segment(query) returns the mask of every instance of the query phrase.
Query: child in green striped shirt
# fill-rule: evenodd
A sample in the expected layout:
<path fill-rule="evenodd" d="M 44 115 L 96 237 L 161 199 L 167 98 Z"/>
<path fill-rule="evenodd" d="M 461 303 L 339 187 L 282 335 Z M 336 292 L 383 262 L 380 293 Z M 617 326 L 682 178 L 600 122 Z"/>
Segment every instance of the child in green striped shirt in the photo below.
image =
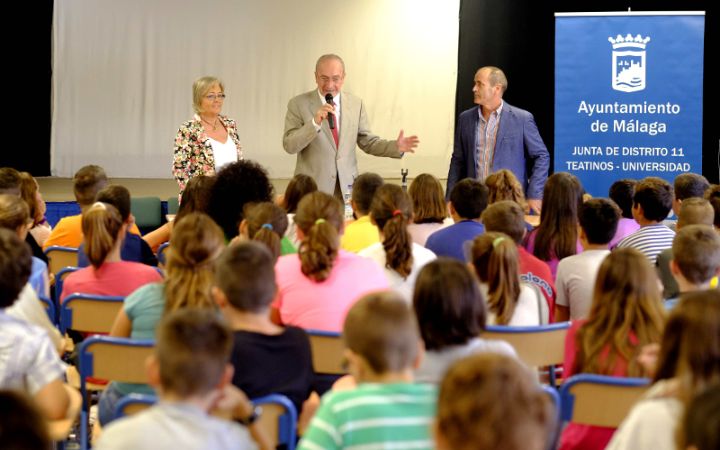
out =
<path fill-rule="evenodd" d="M 343 335 L 350 372 L 358 383 L 358 387 L 349 391 L 330 392 L 323 397 L 319 408 L 299 445 L 300 450 L 364 448 L 433 449 L 430 429 L 435 412 L 436 390 L 433 385 L 413 384 L 413 372 L 421 360 L 423 348 L 414 315 L 403 298 L 393 292 L 377 292 L 361 298 L 349 311 L 344 324 Z"/>

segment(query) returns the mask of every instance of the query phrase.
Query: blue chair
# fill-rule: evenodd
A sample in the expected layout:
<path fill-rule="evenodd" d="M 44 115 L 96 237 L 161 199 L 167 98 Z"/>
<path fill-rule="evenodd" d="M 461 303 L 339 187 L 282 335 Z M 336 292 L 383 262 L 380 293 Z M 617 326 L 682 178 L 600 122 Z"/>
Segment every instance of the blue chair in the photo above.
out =
<path fill-rule="evenodd" d="M 532 367 L 548 367 L 548 381 L 551 386 L 556 386 L 556 379 L 555 366 L 563 363 L 564 355 L 565 338 L 571 322 L 562 322 L 547 325 L 515 327 L 511 326 L 488 326 L 481 336 L 486 339 L 504 340 L 512 345 L 521 361 Z"/>
<path fill-rule="evenodd" d="M 560 435 L 561 405 L 561 400 L 557 389 L 551 386 L 543 385 L 542 389 L 549 397 L 553 405 L 555 413 L 554 420 L 554 425 L 548 441 L 547 450 L 553 450 L 557 448 L 558 440 Z"/>
<path fill-rule="evenodd" d="M 157 254 L 156 254 L 159 264 L 160 267 L 164 267 L 166 264 L 166 252 L 170 244 L 169 240 L 168 242 L 163 243 L 158 247 Z"/>
<path fill-rule="evenodd" d="M 55 288 L 53 300 L 55 304 L 56 312 L 59 315 L 59 310 L 60 300 L 62 293 L 65 279 L 72 273 L 81 269 L 79 267 L 71 266 L 62 268 L 56 275 L 55 278 Z M 59 316 L 58 316 L 56 320 L 59 324 Z"/>
<path fill-rule="evenodd" d="M 73 267 L 78 265 L 77 261 L 78 255 L 78 249 L 73 247 L 51 246 L 44 250 L 44 252 L 48 259 L 48 268 L 49 272 L 57 275 L 64 267 L 72 266 Z"/>
<path fill-rule="evenodd" d="M 80 424 L 80 445 L 82 450 L 88 449 L 88 420 L 90 404 L 89 391 L 94 390 L 92 384 L 86 379 L 90 377 L 122 382 L 146 384 L 148 382 L 145 367 L 145 361 L 154 351 L 155 340 L 140 340 L 103 336 L 94 336 L 84 340 L 78 350 L 80 385 L 83 402 Z"/>
<path fill-rule="evenodd" d="M 55 305 L 53 301 L 44 296 L 41 295 L 37 297 L 42 302 L 50 321 L 53 325 L 57 326 L 57 318 Z"/>
<path fill-rule="evenodd" d="M 278 394 L 272 394 L 258 398 L 252 399 L 253 404 L 262 406 L 262 413 L 257 421 L 260 427 L 273 441 L 273 448 L 284 444 L 288 450 L 294 450 L 297 438 L 296 427 L 298 416 L 296 409 L 293 404 L 286 396 Z"/>
<path fill-rule="evenodd" d="M 157 396 L 133 393 L 120 399 L 115 407 L 114 418 L 118 419 L 126 416 L 135 414 L 154 405 L 158 401 Z"/>
<path fill-rule="evenodd" d="M 624 420 L 634 403 L 640 398 L 650 385 L 650 380 L 645 378 L 628 378 L 591 374 L 579 374 L 566 379 L 560 390 L 561 408 L 561 418 L 563 422 L 570 422 L 587 425 L 616 428 Z"/>
<path fill-rule="evenodd" d="M 124 297 L 116 296 L 103 296 L 87 294 L 75 293 L 65 298 L 60 307 L 60 315 L 59 319 L 60 331 L 64 334 L 69 328 L 80 332 L 97 333 L 109 333 L 117 315 L 118 311 L 122 308 Z"/>

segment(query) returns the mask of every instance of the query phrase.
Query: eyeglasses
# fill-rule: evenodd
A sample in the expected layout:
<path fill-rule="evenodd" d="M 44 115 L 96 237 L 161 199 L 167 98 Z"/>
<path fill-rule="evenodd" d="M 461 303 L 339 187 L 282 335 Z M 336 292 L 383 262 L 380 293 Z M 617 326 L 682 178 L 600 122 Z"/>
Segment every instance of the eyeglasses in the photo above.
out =
<path fill-rule="evenodd" d="M 215 101 L 216 99 L 223 100 L 227 97 L 226 96 L 223 92 L 223 94 L 219 94 L 215 95 L 216 94 L 206 95 L 205 98 L 211 101 Z"/>

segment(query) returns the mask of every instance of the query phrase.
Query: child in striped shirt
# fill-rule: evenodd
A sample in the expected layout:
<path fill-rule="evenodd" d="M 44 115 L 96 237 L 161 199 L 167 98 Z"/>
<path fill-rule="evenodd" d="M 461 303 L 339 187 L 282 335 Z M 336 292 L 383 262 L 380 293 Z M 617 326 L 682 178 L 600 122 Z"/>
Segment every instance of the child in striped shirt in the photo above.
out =
<path fill-rule="evenodd" d="M 350 372 L 358 383 L 357 388 L 347 391 L 331 392 L 323 396 L 320 407 L 299 445 L 299 450 L 369 448 L 396 448 L 429 449 L 434 448 L 430 432 L 436 404 L 436 391 L 433 385 L 413 384 L 413 371 L 418 365 L 422 357 L 422 343 L 413 313 L 400 295 L 392 292 L 377 292 L 361 298 L 349 311 L 344 324 L 343 335 Z"/>

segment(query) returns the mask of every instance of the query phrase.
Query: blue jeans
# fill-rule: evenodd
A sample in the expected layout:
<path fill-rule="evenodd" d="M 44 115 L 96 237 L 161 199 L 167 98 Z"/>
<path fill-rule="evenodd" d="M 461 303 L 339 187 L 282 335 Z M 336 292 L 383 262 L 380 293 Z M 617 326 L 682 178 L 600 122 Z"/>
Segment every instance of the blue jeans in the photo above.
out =
<path fill-rule="evenodd" d="M 103 427 L 115 419 L 115 405 L 125 396 L 116 389 L 115 384 L 116 383 L 110 382 L 102 393 L 98 402 L 98 419 Z"/>

